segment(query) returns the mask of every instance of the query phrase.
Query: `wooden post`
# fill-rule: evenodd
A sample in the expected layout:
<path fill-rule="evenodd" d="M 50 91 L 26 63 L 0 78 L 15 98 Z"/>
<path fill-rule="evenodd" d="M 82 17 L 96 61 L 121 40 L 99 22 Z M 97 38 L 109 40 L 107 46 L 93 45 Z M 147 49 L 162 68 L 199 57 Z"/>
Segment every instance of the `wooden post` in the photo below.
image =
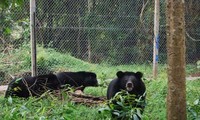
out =
<path fill-rule="evenodd" d="M 32 76 L 36 76 L 37 75 L 36 58 L 36 46 L 35 31 L 35 13 L 36 9 L 35 0 L 30 0 L 30 31 L 31 47 L 31 62 Z"/>
<path fill-rule="evenodd" d="M 157 73 L 158 65 L 158 57 L 159 41 L 159 23 L 160 7 L 159 0 L 155 0 L 155 4 L 154 15 L 154 38 L 153 53 L 153 77 L 154 79 L 157 78 L 157 74 L 159 73 Z"/>

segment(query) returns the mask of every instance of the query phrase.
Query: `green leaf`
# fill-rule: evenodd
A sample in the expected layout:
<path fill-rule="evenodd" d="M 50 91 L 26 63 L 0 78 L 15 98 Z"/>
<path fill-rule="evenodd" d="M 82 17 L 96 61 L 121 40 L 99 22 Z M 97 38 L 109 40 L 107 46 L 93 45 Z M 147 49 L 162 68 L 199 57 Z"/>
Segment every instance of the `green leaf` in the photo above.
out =
<path fill-rule="evenodd" d="M 198 105 L 200 100 L 198 99 L 194 101 L 194 105 Z"/>
<path fill-rule="evenodd" d="M 10 113 L 11 115 L 12 117 L 14 112 L 15 112 L 16 108 L 13 108 Z"/>
<path fill-rule="evenodd" d="M 4 34 L 8 35 L 11 34 L 11 29 L 7 27 L 7 28 L 4 29 Z"/>
<path fill-rule="evenodd" d="M 15 81 L 15 83 L 17 83 L 23 79 L 21 78 L 17 78 Z"/>
<path fill-rule="evenodd" d="M 117 104 L 123 107 L 124 107 L 123 103 L 121 102 L 117 102 Z"/>
<path fill-rule="evenodd" d="M 133 120 L 140 120 L 136 114 L 133 115 Z"/>
<path fill-rule="evenodd" d="M 24 3 L 24 0 L 16 0 L 16 4 L 21 5 Z"/>
<path fill-rule="evenodd" d="M 120 113 L 116 111 L 112 112 L 114 115 L 120 116 Z"/>
<path fill-rule="evenodd" d="M 45 116 L 41 116 L 40 115 L 39 120 L 45 120 L 46 119 Z"/>
<path fill-rule="evenodd" d="M 10 96 L 8 97 L 8 101 L 11 105 L 13 102 L 12 101 L 12 97 Z"/>
<path fill-rule="evenodd" d="M 105 111 L 109 111 L 112 110 L 108 107 L 104 107 L 106 108 L 102 108 L 98 109 L 99 114 L 100 113 Z"/>

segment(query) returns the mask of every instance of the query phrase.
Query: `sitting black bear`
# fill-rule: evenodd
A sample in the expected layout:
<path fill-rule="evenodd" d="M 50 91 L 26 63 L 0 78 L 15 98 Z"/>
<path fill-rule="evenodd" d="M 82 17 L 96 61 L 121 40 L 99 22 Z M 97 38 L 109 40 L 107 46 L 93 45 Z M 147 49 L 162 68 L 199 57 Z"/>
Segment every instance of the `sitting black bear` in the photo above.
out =
<path fill-rule="evenodd" d="M 52 74 L 47 74 L 49 75 L 41 75 L 33 77 L 25 77 L 12 80 L 9 84 L 6 92 L 5 95 L 6 98 L 10 96 L 15 96 L 27 98 L 30 96 L 39 96 L 48 90 L 58 90 L 60 86 L 60 83 L 57 78 L 56 75 Z"/>
<path fill-rule="evenodd" d="M 56 75 L 58 79 L 61 83 L 61 89 L 63 85 L 64 86 L 68 84 L 70 87 L 74 87 L 78 89 L 79 90 L 83 91 L 85 87 L 90 86 L 98 86 L 98 82 L 96 76 L 96 74 L 92 72 L 81 71 L 77 72 L 61 72 L 56 74 Z"/>
<path fill-rule="evenodd" d="M 120 90 L 124 90 L 126 91 L 130 94 L 134 94 L 135 95 L 135 99 L 139 99 L 144 102 L 145 102 L 146 90 L 145 84 L 143 82 L 141 78 L 142 78 L 143 74 L 140 72 L 135 72 L 137 73 L 131 72 L 126 72 L 118 71 L 116 75 L 117 75 L 117 78 L 111 81 L 108 87 L 107 92 L 107 99 L 109 100 L 114 97 L 116 93 L 122 91 Z M 143 105 L 145 104 L 140 105 L 136 103 L 133 103 L 132 106 L 134 107 L 141 108 L 141 114 L 143 111 L 145 106 Z M 116 116 L 112 114 L 113 118 L 114 117 Z"/>

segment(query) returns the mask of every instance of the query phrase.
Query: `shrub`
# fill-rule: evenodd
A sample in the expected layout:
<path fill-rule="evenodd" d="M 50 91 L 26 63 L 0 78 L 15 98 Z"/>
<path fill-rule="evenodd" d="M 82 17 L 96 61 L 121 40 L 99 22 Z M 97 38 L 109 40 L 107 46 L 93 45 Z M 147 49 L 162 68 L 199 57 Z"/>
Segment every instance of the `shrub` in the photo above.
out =
<path fill-rule="evenodd" d="M 134 94 L 130 94 L 126 91 L 120 91 L 111 99 L 107 102 L 107 107 L 100 109 L 100 112 L 104 112 L 105 111 L 112 114 L 114 118 L 125 120 L 137 120 L 141 118 L 142 118 L 142 109 L 138 107 L 134 107 L 137 106 L 145 106 L 146 103 L 139 98 L 140 99 L 136 99 Z"/>

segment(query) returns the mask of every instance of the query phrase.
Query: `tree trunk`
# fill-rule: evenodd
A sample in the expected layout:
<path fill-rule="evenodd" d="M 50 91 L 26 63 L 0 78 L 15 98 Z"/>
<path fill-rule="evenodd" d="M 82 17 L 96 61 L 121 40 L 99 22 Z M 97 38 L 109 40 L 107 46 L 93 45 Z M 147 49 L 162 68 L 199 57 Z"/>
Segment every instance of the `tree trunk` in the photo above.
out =
<path fill-rule="evenodd" d="M 185 74 L 185 29 L 184 8 L 184 0 L 167 0 L 167 8 L 166 12 L 167 22 L 167 47 L 168 67 L 168 85 L 167 106 L 167 119 L 170 120 L 185 120 L 187 119 L 186 114 L 186 95 Z"/>

